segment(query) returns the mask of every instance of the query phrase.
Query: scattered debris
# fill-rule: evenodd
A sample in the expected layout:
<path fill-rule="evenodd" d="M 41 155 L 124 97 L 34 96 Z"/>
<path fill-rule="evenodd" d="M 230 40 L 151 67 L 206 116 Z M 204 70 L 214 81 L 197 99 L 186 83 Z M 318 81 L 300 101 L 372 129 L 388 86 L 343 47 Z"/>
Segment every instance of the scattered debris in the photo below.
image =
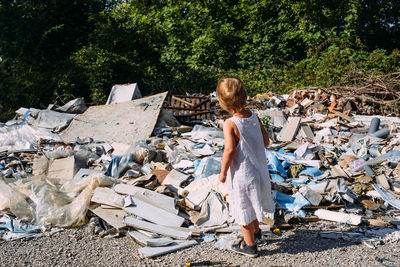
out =
<path fill-rule="evenodd" d="M 109 238 L 127 234 L 140 245 L 139 254 L 145 257 L 155 257 L 204 242 L 216 241 L 215 246 L 226 250 L 237 238 L 240 228 L 229 214 L 229 196 L 225 187 L 218 179 L 222 157 L 224 141 L 221 126 L 227 115 L 219 108 L 217 95 L 170 96 L 166 102 L 167 92 L 142 98 L 136 84 L 113 86 L 106 105 L 87 108 L 82 98 L 73 100 L 61 107 L 52 105 L 46 110 L 19 108 L 15 119 L 0 125 L 0 233 L 6 241 L 40 237 L 59 233 L 63 228 L 85 224 L 87 216 L 91 217 L 89 224 L 94 225 L 99 236 Z M 400 218 L 400 119 L 394 117 L 362 116 L 355 114 L 372 114 L 353 96 L 328 93 L 325 89 L 312 89 L 284 95 L 265 94 L 249 99 L 249 108 L 258 115 L 267 128 L 271 141 L 270 147 L 265 149 L 277 209 L 275 214 L 266 214 L 260 228 L 265 235 L 278 234 L 300 223 L 311 223 L 352 225 L 352 231 L 320 231 L 320 237 L 358 242 L 374 249 L 381 242 L 397 244 L 399 240 Z M 362 98 L 368 95 L 365 91 Z"/>

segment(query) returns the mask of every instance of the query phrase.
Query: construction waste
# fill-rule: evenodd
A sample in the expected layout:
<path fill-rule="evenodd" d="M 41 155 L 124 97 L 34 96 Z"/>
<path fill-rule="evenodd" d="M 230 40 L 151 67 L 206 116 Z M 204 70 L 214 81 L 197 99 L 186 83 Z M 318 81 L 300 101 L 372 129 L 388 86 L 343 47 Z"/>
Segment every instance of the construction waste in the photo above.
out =
<path fill-rule="evenodd" d="M 144 247 L 138 250 L 143 257 L 155 257 L 204 242 L 216 241 L 215 247 L 226 250 L 236 238 L 240 229 L 229 214 L 229 195 L 218 179 L 224 146 L 224 138 L 221 127 L 226 114 L 219 109 L 216 93 L 206 96 L 173 97 L 174 105 L 165 93 L 142 98 L 137 84 L 114 86 L 106 106 L 87 107 L 81 97 L 60 107 L 52 105 L 46 110 L 19 108 L 14 119 L 0 126 L 0 237 L 8 241 L 55 235 L 67 227 L 75 227 L 90 223 L 94 233 L 102 237 L 128 235 Z M 397 243 L 400 239 L 400 118 L 392 117 L 356 115 L 358 108 L 354 101 L 318 90 L 307 90 L 285 95 L 263 94 L 249 99 L 249 108 L 259 116 L 270 135 L 271 145 L 265 149 L 271 178 L 276 209 L 275 214 L 266 214 L 260 227 L 265 235 L 275 234 L 296 224 L 321 221 L 353 226 L 351 231 L 334 231 L 327 229 L 320 232 L 321 238 L 357 240 L 371 248 L 383 242 Z"/>

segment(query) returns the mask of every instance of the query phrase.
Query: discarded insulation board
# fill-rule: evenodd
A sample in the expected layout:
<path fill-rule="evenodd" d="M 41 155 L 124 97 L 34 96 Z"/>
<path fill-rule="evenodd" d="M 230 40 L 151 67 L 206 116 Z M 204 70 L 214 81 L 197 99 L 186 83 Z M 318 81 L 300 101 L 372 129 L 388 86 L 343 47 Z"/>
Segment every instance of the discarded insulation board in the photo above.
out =
<path fill-rule="evenodd" d="M 187 239 L 191 236 L 191 232 L 186 232 L 168 227 L 166 226 L 159 225 L 141 220 L 137 219 L 133 217 L 124 217 L 124 222 L 128 225 L 138 229 L 140 229 L 152 232 L 162 235 L 178 239 Z"/>
<path fill-rule="evenodd" d="M 392 206 L 400 210 L 400 199 L 395 196 L 391 193 L 379 185 L 375 184 L 373 184 L 374 189 L 375 189 L 382 198 L 383 200 L 387 202 Z"/>
<path fill-rule="evenodd" d="M 75 161 L 75 156 L 69 156 L 71 157 L 57 159 L 51 162 L 48 169 L 47 174 L 48 178 L 52 178 L 53 182 L 62 184 L 67 181 L 72 180 L 76 172 Z"/>
<path fill-rule="evenodd" d="M 315 211 L 315 215 L 319 217 L 321 219 L 343 223 L 353 225 L 359 225 L 361 222 L 362 217 L 358 215 L 352 214 L 346 214 L 348 213 L 330 211 L 322 209 L 317 209 L 319 210 Z"/>
<path fill-rule="evenodd" d="M 311 128 L 308 124 L 303 123 L 301 124 L 300 125 L 300 130 L 299 130 L 301 137 L 306 138 L 311 140 L 315 139 L 313 138 L 315 137 L 313 132 Z"/>
<path fill-rule="evenodd" d="M 122 208 L 124 196 L 120 195 L 116 193 L 112 189 L 105 187 L 99 187 L 94 190 L 94 193 L 91 200 L 91 202 L 102 204 L 118 208 Z"/>
<path fill-rule="evenodd" d="M 144 188 L 131 185 L 122 184 L 118 184 L 113 187 L 114 191 L 120 194 L 130 195 L 134 196 L 137 192 L 157 203 L 158 203 L 159 207 L 174 214 L 178 214 L 178 210 L 175 208 L 175 204 L 176 200 L 172 197 L 170 197 L 166 195 L 158 193 L 154 191 L 150 190 Z"/>
<path fill-rule="evenodd" d="M 284 141 L 282 142 L 288 141 L 292 141 L 293 139 L 296 135 L 298 131 L 301 119 L 300 117 L 290 117 L 285 125 L 281 131 L 278 137 L 279 141 Z"/>
<path fill-rule="evenodd" d="M 160 247 L 143 247 L 138 250 L 143 256 L 148 257 L 154 257 L 163 255 L 172 252 L 189 247 L 195 245 L 199 243 L 195 240 L 189 240 L 187 241 L 176 241 L 172 244 L 170 246 Z"/>
<path fill-rule="evenodd" d="M 95 208 L 93 207 L 89 208 L 89 210 L 105 221 L 110 225 L 116 229 L 118 230 L 123 228 L 127 226 L 126 225 L 124 221 L 124 217 L 128 216 L 128 213 L 120 209 L 105 209 L 99 206 Z"/>
<path fill-rule="evenodd" d="M 127 233 L 138 243 L 144 246 L 155 247 L 166 246 L 174 242 L 174 240 L 170 238 L 162 238 L 164 237 L 158 238 L 151 238 L 143 234 L 138 231 L 131 231 Z"/>
<path fill-rule="evenodd" d="M 100 141 L 124 143 L 130 143 L 150 137 L 156 123 L 161 108 L 167 94 L 167 92 L 127 102 L 115 104 L 90 107 L 85 113 L 76 116 L 68 128 L 61 135 L 65 142 L 70 142 L 79 138 L 91 137 L 95 140 Z"/>
<path fill-rule="evenodd" d="M 136 82 L 131 84 L 126 84 L 114 85 L 111 90 L 110 94 L 106 103 L 107 105 L 112 104 L 124 102 L 140 98 L 142 97 Z"/>
<path fill-rule="evenodd" d="M 160 225 L 169 226 L 180 226 L 184 223 L 184 218 L 164 210 L 164 209 L 158 207 L 141 200 L 141 199 L 134 197 L 141 193 L 136 193 L 135 196 L 130 196 L 126 197 L 124 201 L 125 205 L 123 209 L 127 212 L 133 214 L 149 221 Z"/>

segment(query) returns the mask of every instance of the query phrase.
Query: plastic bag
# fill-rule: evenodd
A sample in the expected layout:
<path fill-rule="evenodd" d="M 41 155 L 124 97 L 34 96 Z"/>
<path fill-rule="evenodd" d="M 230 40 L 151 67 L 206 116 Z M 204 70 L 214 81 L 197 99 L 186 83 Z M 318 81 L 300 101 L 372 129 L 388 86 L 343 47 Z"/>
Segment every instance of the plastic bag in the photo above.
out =
<path fill-rule="evenodd" d="M 99 186 L 110 186 L 114 184 L 114 179 L 96 174 L 92 174 L 78 181 L 72 180 L 59 187 L 55 185 L 45 176 L 37 176 L 25 179 L 26 181 L 18 183 L 13 191 L 10 200 L 11 211 L 18 218 L 33 222 L 36 225 L 46 225 L 48 224 L 61 227 L 68 227 L 76 225 L 84 220 L 94 189 Z M 27 197 L 32 204 L 28 204 Z M 6 189 L 3 183 L 1 187 Z"/>
<path fill-rule="evenodd" d="M 8 150 L 29 149 L 33 148 L 38 145 L 40 139 L 51 140 L 57 142 L 63 142 L 62 138 L 59 135 L 51 133 L 49 130 L 28 125 L 26 122 L 19 122 L 9 126 L 5 126 L 0 127 L 0 150 Z"/>
<path fill-rule="evenodd" d="M 222 158 L 218 157 L 207 157 L 202 159 L 194 174 L 195 178 L 195 179 L 199 179 L 206 178 L 213 175 L 221 173 L 220 172 L 221 168 Z"/>
<path fill-rule="evenodd" d="M 11 187 L 0 178 L 0 211 L 9 209 L 14 215 L 20 219 L 27 221 L 33 221 L 33 209 L 26 200 L 26 196 L 17 190 L 16 190 Z"/>

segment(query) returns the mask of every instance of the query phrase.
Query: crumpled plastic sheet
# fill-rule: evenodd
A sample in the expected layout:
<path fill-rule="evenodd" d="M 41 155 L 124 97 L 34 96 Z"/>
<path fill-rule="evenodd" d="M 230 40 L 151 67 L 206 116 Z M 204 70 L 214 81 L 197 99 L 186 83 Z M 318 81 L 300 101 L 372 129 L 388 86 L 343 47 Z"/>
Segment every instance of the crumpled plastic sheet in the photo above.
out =
<path fill-rule="evenodd" d="M 210 156 L 211 157 L 206 157 L 201 160 L 195 171 L 194 175 L 196 180 L 199 179 L 206 178 L 213 175 L 218 174 L 220 173 L 221 167 L 222 158 L 218 157 Z"/>
<path fill-rule="evenodd" d="M 143 141 L 139 141 L 132 145 L 131 145 L 124 155 L 120 156 L 113 156 L 112 160 L 107 169 L 106 175 L 116 178 L 119 178 L 134 165 L 138 164 L 145 165 L 153 160 L 157 153 L 155 150 L 154 150 Z"/>
<path fill-rule="evenodd" d="M 26 120 L 28 124 L 42 128 L 48 129 L 54 132 L 59 132 L 66 128 L 71 122 L 74 119 L 75 115 L 71 114 L 62 113 L 50 110 L 42 110 L 30 109 L 30 116 L 28 116 Z"/>
<path fill-rule="evenodd" d="M 68 181 L 60 187 L 53 184 L 50 179 L 44 176 L 36 176 L 26 179 L 22 182 L 13 184 L 13 187 L 0 180 L 0 210 L 9 209 L 18 218 L 41 226 L 49 224 L 54 226 L 65 227 L 69 227 L 77 225 L 83 222 L 94 190 L 99 186 L 110 186 L 114 184 L 115 180 L 109 177 L 96 174 L 92 174 L 78 181 L 74 180 Z"/>
<path fill-rule="evenodd" d="M 309 204 L 311 203 L 298 192 L 295 194 L 291 196 L 285 194 L 278 191 L 273 191 L 273 195 L 275 202 L 277 202 L 282 208 L 290 213 L 294 213 L 302 217 L 306 215 L 304 211 L 301 210 L 302 207 L 311 205 Z"/>
<path fill-rule="evenodd" d="M 229 212 L 227 207 L 222 199 L 221 195 L 215 191 L 211 190 L 208 195 L 206 199 L 201 206 L 200 214 L 191 217 L 191 221 L 200 227 L 206 227 L 220 225 L 224 224 L 229 218 Z"/>
<path fill-rule="evenodd" d="M 63 142 L 62 138 L 58 135 L 53 133 L 49 130 L 28 125 L 26 122 L 19 122 L 8 126 L 4 126 L 0 127 L 0 151 L 5 150 L 31 149 L 38 145 L 40 139 L 44 139 L 49 140 L 56 142 Z"/>
<path fill-rule="evenodd" d="M 217 128 L 207 127 L 200 125 L 195 125 L 192 130 L 191 132 L 186 133 L 182 134 L 182 136 L 189 137 L 194 140 L 198 141 L 199 140 L 203 141 L 206 143 L 221 144 L 223 145 L 224 138 L 223 131 Z"/>
<path fill-rule="evenodd" d="M 346 185 L 346 181 L 342 177 L 337 179 L 332 179 L 315 184 L 310 184 L 306 185 L 309 189 L 314 191 L 322 195 L 323 195 L 324 199 L 330 202 L 334 202 L 337 200 L 344 200 L 350 203 L 352 203 L 357 199 L 357 195 L 349 189 Z M 302 191 L 302 189 L 299 190 Z"/>
<path fill-rule="evenodd" d="M 240 233 L 239 232 L 235 232 L 227 235 L 222 235 L 218 237 L 218 241 L 215 243 L 215 247 L 222 250 L 226 250 L 230 249 L 233 243 L 237 240 L 240 235 Z"/>
<path fill-rule="evenodd" d="M 74 114 L 80 114 L 85 112 L 88 108 L 85 103 L 83 97 L 81 97 L 70 101 L 63 106 L 60 107 L 55 109 L 57 111 Z"/>

